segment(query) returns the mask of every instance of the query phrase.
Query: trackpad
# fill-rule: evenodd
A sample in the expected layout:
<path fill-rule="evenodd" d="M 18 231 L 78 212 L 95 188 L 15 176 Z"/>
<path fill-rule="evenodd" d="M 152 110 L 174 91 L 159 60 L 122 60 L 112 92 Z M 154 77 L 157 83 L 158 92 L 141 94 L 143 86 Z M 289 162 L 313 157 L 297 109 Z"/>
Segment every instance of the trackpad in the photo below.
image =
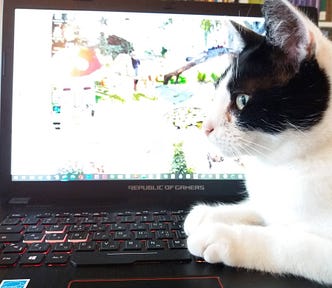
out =
<path fill-rule="evenodd" d="M 69 283 L 68 288 L 171 288 L 200 288 L 204 287 L 215 288 L 223 288 L 219 277 L 187 277 L 185 278 L 165 278 L 133 279 L 96 279 L 78 280 L 74 280 Z"/>

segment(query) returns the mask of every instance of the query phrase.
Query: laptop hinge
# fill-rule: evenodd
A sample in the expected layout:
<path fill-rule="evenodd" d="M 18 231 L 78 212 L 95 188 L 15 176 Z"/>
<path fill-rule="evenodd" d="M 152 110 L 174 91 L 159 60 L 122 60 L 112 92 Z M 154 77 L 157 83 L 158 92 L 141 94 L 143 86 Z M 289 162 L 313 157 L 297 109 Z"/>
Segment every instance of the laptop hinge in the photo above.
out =
<path fill-rule="evenodd" d="M 9 204 L 16 205 L 27 205 L 29 203 L 30 199 L 29 197 L 13 197 L 15 198 L 11 198 L 9 201 Z"/>

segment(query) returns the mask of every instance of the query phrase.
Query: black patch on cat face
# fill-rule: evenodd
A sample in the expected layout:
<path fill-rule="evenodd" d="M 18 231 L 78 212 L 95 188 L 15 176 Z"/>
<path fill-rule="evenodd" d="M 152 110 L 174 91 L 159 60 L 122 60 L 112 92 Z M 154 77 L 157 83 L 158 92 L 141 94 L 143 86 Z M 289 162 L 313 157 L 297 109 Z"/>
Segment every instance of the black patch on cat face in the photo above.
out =
<path fill-rule="evenodd" d="M 295 71 L 293 65 L 286 65 L 287 61 L 283 61 L 287 57 L 281 49 L 270 44 L 265 40 L 255 45 L 246 46 L 243 51 L 234 59 L 232 77 L 228 84 L 228 88 L 231 94 L 231 113 L 236 117 L 238 126 L 242 129 L 251 131 L 256 130 L 272 134 L 280 133 L 288 129 L 295 129 L 304 131 L 309 129 L 321 121 L 328 106 L 330 90 L 329 80 L 326 74 L 319 66 L 318 61 L 314 58 L 306 59 L 302 62 L 298 71 Z M 236 105 L 236 97 L 240 94 L 246 94 L 250 96 L 250 100 L 242 110 L 239 110 Z"/>

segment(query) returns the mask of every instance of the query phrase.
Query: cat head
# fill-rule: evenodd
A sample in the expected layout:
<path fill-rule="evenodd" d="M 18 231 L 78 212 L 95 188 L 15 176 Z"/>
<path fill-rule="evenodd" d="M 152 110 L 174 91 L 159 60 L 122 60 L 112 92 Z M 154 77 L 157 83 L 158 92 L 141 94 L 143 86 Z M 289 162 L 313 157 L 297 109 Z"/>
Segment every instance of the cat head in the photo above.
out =
<path fill-rule="evenodd" d="M 233 156 L 252 155 L 260 157 L 268 157 L 277 153 L 289 158 L 292 152 L 300 153 L 299 147 L 305 147 L 303 143 L 307 141 L 308 145 L 313 145 L 310 136 L 316 136 L 325 124 L 332 121 L 325 121 L 329 105 L 330 95 L 330 77 L 332 73 L 330 66 L 332 54 L 332 45 L 312 22 L 286 0 L 266 0 L 263 6 L 263 13 L 265 20 L 266 35 L 262 36 L 236 23 L 232 23 L 243 44 L 243 49 L 234 57 L 230 66 L 225 72 L 216 89 L 216 101 L 213 105 L 218 108 L 209 117 L 205 124 L 205 132 L 213 142 L 218 145 L 225 156 Z"/>

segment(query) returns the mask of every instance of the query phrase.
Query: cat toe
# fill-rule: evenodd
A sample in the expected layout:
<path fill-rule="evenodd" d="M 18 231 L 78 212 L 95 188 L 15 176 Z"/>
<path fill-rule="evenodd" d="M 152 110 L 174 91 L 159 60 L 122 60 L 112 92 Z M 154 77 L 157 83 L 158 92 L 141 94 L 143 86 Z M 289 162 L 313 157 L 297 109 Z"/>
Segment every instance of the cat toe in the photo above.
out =
<path fill-rule="evenodd" d="M 200 224 L 202 224 L 204 220 L 207 216 L 208 215 L 211 208 L 210 206 L 204 204 L 200 204 L 193 207 L 190 212 L 186 218 L 184 222 L 184 230 L 187 236 L 191 235 L 197 228 L 198 228 Z"/>
<path fill-rule="evenodd" d="M 221 241 L 220 243 L 213 243 L 207 246 L 203 253 L 203 257 L 205 261 L 212 264 L 222 262 L 224 262 L 224 260 L 222 256 L 222 253 L 226 253 L 224 252 L 228 250 L 227 244 L 226 246 L 225 243 Z"/>
<path fill-rule="evenodd" d="M 195 256 L 199 257 L 203 257 L 203 253 L 205 249 L 206 246 L 205 243 L 204 235 L 199 235 L 197 232 L 196 234 L 198 235 L 192 234 L 192 236 L 189 236 L 187 240 L 187 246 L 190 253 Z M 200 236 L 202 237 L 199 237 Z"/>
<path fill-rule="evenodd" d="M 217 224 L 213 225 L 202 225 L 196 232 L 189 236 L 187 240 L 187 244 L 189 252 L 198 257 L 202 257 L 206 262 L 211 263 L 221 263 L 230 264 L 234 262 L 232 259 L 232 250 L 234 246 L 234 231 L 230 226 L 221 224 Z"/>

